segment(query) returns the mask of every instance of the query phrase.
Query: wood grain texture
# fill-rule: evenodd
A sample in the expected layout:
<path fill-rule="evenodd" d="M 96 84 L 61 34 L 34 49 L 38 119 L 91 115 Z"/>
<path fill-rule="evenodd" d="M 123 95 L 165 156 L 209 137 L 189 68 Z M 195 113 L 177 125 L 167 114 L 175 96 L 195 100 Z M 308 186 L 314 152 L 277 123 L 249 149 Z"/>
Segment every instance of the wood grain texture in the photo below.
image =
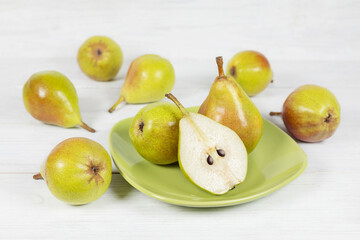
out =
<path fill-rule="evenodd" d="M 154 0 L 118 1 L 113 0 L 91 1 L 0 0 L 0 130 L 0 239 L 88 239 L 109 238 L 132 239 L 236 239 L 360 239 L 360 131 L 360 80 L 360 2 L 355 0 L 257 1 L 217 1 L 213 0 L 177 1 Z M 317 84 L 328 88 L 337 96 L 342 108 L 342 120 L 339 128 L 332 138 L 317 144 L 298 143 L 310 159 L 308 167 L 300 177 L 282 189 L 254 202 L 232 207 L 209 209 L 186 208 L 170 205 L 151 198 L 134 189 L 119 175 L 115 175 L 109 189 L 102 198 L 88 205 L 77 207 L 65 205 L 51 195 L 44 182 L 32 180 L 32 174 L 38 171 L 41 163 L 55 145 L 66 138 L 78 136 L 88 137 L 100 143 L 108 150 L 108 135 L 112 126 L 120 120 L 134 115 L 145 105 L 127 105 L 110 114 L 106 111 L 117 98 L 130 63 L 135 57 L 147 53 L 155 53 L 167 58 L 173 63 L 176 74 L 176 83 L 173 92 L 185 106 L 201 105 L 217 73 L 214 57 L 222 55 L 226 64 L 235 53 L 247 49 L 255 49 L 267 55 L 274 71 L 274 83 L 253 99 L 263 116 L 285 130 L 281 119 L 268 117 L 268 112 L 280 110 L 283 102 L 291 91 L 304 84 Z M 41 70 L 57 70 L 68 76 L 77 88 L 83 120 L 98 131 L 94 135 L 82 129 L 64 129 L 39 123 L 27 113 L 22 102 L 22 86 L 32 74 Z M 124 53 L 124 65 L 115 81 L 104 83 L 90 80 L 80 70 L 76 62 L 77 49 L 85 39 L 93 35 L 107 35 L 119 43 Z"/>
<path fill-rule="evenodd" d="M 170 235 L 177 239 L 185 238 L 190 239 L 215 239 L 225 237 L 231 239 L 241 237 L 248 239 L 280 238 L 287 239 L 304 239 L 305 235 L 309 239 L 323 238 L 334 239 L 348 239 L 359 235 L 359 205 L 353 205 L 360 197 L 359 192 L 355 192 L 349 182 L 360 182 L 360 177 L 358 173 L 347 173 L 341 172 L 335 175 L 331 172 L 306 171 L 301 177 L 289 185 L 259 200 L 238 206 L 221 208 L 211 208 L 201 209 L 181 207 L 161 202 L 144 195 L 133 188 L 119 175 L 115 175 L 108 191 L 102 198 L 88 205 L 75 207 L 64 204 L 53 197 L 42 181 L 33 181 L 30 174 L 14 175 L 0 175 L 0 187 L 7 198 L 0 198 L 0 204 L 7 207 L 2 209 L 2 216 L 7 216 L 0 219 L 0 236 L 3 240 L 8 236 L 19 238 L 39 239 L 60 238 L 93 238 L 104 235 L 127 239 L 162 238 L 167 240 Z M 333 189 L 341 189 L 345 195 Z M 17 187 L 8 188 L 9 184 Z"/>

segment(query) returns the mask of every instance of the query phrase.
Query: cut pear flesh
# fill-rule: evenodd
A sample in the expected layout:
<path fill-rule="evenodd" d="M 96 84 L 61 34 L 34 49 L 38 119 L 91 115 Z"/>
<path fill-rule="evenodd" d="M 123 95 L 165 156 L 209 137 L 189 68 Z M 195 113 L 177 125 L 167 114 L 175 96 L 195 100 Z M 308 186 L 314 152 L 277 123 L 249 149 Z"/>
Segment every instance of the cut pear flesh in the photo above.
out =
<path fill-rule="evenodd" d="M 193 113 L 189 113 L 189 115 L 185 116 L 180 120 L 179 161 L 180 166 L 185 175 L 196 185 L 209 192 L 218 195 L 223 194 L 234 188 L 238 184 L 244 181 L 247 171 L 247 166 L 248 162 L 246 149 L 242 141 L 234 131 L 227 127 L 216 122 L 209 118 L 199 114 Z"/>

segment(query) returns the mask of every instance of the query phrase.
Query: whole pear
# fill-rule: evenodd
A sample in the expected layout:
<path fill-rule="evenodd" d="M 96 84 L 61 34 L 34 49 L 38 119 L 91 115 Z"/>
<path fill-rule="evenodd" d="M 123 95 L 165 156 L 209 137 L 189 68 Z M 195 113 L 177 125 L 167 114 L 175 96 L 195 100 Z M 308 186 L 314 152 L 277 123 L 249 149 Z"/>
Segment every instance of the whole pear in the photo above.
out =
<path fill-rule="evenodd" d="M 122 51 L 120 47 L 115 41 L 108 37 L 104 36 L 93 36 L 86 40 L 81 46 L 78 51 L 77 61 L 82 71 L 89 77 L 95 80 L 102 81 L 107 81 L 112 79 L 116 76 L 120 69 L 122 65 L 123 61 L 123 55 Z"/>
<path fill-rule="evenodd" d="M 244 51 L 238 53 L 232 58 L 228 64 L 227 69 L 227 74 L 232 76 L 240 85 L 243 89 L 249 96 L 253 96 L 259 93 L 265 89 L 272 80 L 273 74 L 269 62 L 266 57 L 262 54 L 256 51 Z"/>
<path fill-rule="evenodd" d="M 139 111 L 133 120 L 129 130 L 130 138 L 138 153 L 147 160 L 156 164 L 164 165 L 173 163 L 177 161 L 179 130 L 179 120 L 181 119 L 182 115 L 181 111 L 173 104 L 166 102 L 156 102 L 158 103 L 153 103 L 146 106 Z"/>
<path fill-rule="evenodd" d="M 333 135 L 340 122 L 340 106 L 335 96 L 327 89 L 323 87 L 315 85 L 303 85 L 295 90 L 289 95 L 284 103 L 282 112 L 271 112 L 270 115 L 281 115 L 285 125 L 290 134 L 297 139 L 306 142 L 318 142 L 326 139 Z"/>
<path fill-rule="evenodd" d="M 223 62 L 222 57 L 217 57 L 216 60 L 218 66 L 219 76 L 215 78 L 209 93 L 207 97 L 200 107 L 198 112 L 230 128 L 236 132 L 242 140 L 249 154 L 254 148 L 255 148 L 261 138 L 263 129 L 263 121 L 260 113 L 257 108 L 240 86 L 231 76 L 225 76 L 223 69 Z"/>
<path fill-rule="evenodd" d="M 96 131 L 84 123 L 81 119 L 76 90 L 70 80 L 64 75 L 55 71 L 44 71 L 33 74 L 25 84 L 23 88 L 23 102 L 28 112 L 36 119 L 48 124 L 51 124 L 67 128 L 79 126 L 91 132 L 95 132 Z"/>
<path fill-rule="evenodd" d="M 47 159 L 42 165 L 40 174 L 34 175 L 34 179 L 39 179 L 43 178 L 52 194 L 57 198 L 62 201 L 72 205 L 81 205 L 89 203 L 101 197 L 107 190 L 111 181 L 112 175 L 112 165 L 110 156 L 104 148 L 98 143 L 86 138 L 75 137 L 65 140 L 57 145 L 51 152 Z"/>
<path fill-rule="evenodd" d="M 120 93 L 120 96 L 116 103 L 109 109 L 110 113 L 114 111 L 118 105 L 120 103 L 124 101 L 132 104 L 154 102 L 164 98 L 165 94 L 171 91 L 174 85 L 175 79 L 175 75 L 173 67 L 168 60 L 157 55 L 149 54 L 138 57 L 132 62 L 127 73 L 125 81 Z"/>

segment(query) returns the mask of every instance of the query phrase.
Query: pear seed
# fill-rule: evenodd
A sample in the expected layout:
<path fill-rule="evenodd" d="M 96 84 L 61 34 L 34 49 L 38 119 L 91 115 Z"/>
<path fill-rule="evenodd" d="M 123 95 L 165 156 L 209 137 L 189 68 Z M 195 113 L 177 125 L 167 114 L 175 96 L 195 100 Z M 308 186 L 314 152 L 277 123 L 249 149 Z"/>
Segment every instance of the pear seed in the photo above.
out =
<path fill-rule="evenodd" d="M 213 158 L 209 155 L 207 159 L 207 163 L 210 165 L 212 165 L 214 162 Z"/>
<path fill-rule="evenodd" d="M 225 155 L 225 151 L 221 149 L 217 149 L 219 150 L 216 150 L 219 156 L 224 157 Z"/>

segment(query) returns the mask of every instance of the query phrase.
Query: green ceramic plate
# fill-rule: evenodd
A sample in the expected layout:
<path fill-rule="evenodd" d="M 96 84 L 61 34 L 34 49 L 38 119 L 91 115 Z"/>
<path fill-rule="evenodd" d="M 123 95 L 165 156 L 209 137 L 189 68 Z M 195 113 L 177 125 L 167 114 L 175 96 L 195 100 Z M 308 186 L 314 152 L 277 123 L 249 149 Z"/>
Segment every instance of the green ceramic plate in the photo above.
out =
<path fill-rule="evenodd" d="M 115 163 L 123 177 L 133 186 L 142 192 L 157 199 L 173 204 L 194 207 L 216 207 L 232 205 L 248 202 L 266 195 L 284 186 L 296 178 L 305 170 L 307 163 L 307 158 L 305 154 L 295 141 L 277 127 L 268 121 L 264 119 L 264 128 L 263 135 L 257 147 L 249 156 L 248 174 L 245 181 L 234 189 L 223 195 L 217 196 L 200 189 L 190 182 L 183 174 L 177 164 L 165 166 L 156 165 L 149 162 L 139 155 L 132 144 L 128 133 L 132 118 L 119 121 L 112 129 L 109 137 L 111 154 Z M 189 110 L 196 111 L 197 108 L 192 108 Z"/>

